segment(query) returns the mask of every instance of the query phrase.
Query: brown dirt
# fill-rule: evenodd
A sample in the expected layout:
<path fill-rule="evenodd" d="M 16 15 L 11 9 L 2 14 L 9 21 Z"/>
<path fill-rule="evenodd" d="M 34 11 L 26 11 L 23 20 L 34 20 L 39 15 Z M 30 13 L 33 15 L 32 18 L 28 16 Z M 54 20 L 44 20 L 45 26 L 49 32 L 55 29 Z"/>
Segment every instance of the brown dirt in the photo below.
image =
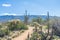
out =
<path fill-rule="evenodd" d="M 33 31 L 33 27 L 28 27 L 30 28 L 23 33 L 17 37 L 12 39 L 13 40 L 25 40 L 27 37 L 29 32 L 30 36 L 31 35 Z"/>

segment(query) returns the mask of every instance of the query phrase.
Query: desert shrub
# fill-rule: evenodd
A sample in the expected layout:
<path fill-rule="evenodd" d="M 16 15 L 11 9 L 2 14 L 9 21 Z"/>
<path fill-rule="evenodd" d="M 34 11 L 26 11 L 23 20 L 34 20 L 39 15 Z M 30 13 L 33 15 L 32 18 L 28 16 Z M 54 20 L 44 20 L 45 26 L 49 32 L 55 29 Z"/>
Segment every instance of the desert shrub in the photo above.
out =
<path fill-rule="evenodd" d="M 48 29 L 48 26 L 44 26 L 44 29 Z"/>
<path fill-rule="evenodd" d="M 0 25 L 0 28 L 2 28 L 2 25 Z"/>
<path fill-rule="evenodd" d="M 9 31 L 6 29 L 0 29 L 0 37 L 4 37 L 2 36 L 7 35 L 9 34 Z"/>
<path fill-rule="evenodd" d="M 19 21 L 15 21 L 17 22 L 10 22 L 10 24 L 8 26 L 9 30 L 20 30 L 24 29 L 25 30 L 29 28 L 23 23 Z"/>
<path fill-rule="evenodd" d="M 35 32 L 31 35 L 33 36 L 29 39 L 33 40 L 37 40 L 37 39 L 42 37 L 39 36 L 41 35 L 36 32 Z"/>
<path fill-rule="evenodd" d="M 56 40 L 60 39 L 60 37 L 55 35 L 53 37 L 54 40 L 56 39 Z"/>
<path fill-rule="evenodd" d="M 8 28 L 7 28 L 2 25 L 0 25 L 0 37 L 4 37 L 2 36 L 7 35 L 9 34 L 9 32 Z"/>
<path fill-rule="evenodd" d="M 22 29 L 20 33 L 23 33 L 25 31 L 23 30 Z"/>
<path fill-rule="evenodd" d="M 22 24 L 20 24 L 20 30 L 23 29 L 23 30 L 27 30 L 28 28 L 26 25 Z"/>
<path fill-rule="evenodd" d="M 40 17 L 36 17 L 38 18 L 34 18 L 33 17 L 32 22 L 36 22 L 40 24 L 41 24 L 45 21 Z"/>
<path fill-rule="evenodd" d="M 5 33 L 3 30 L 0 30 L 0 37 L 3 37 Z"/>

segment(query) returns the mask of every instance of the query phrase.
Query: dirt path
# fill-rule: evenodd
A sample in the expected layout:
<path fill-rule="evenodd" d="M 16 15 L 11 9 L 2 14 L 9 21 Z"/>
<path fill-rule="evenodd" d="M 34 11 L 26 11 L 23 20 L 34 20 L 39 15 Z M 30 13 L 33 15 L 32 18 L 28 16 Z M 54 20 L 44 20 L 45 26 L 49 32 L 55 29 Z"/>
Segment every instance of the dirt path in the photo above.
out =
<path fill-rule="evenodd" d="M 33 30 L 33 27 L 29 27 L 29 29 L 27 30 L 19 36 L 11 40 L 25 40 L 27 37 L 29 32 L 29 34 L 32 34 Z"/>

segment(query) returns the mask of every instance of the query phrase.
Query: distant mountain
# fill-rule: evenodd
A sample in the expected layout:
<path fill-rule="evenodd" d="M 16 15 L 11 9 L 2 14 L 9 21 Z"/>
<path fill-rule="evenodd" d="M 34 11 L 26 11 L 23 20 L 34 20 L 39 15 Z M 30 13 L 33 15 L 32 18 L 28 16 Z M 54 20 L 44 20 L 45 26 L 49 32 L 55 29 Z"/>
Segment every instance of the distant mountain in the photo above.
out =
<path fill-rule="evenodd" d="M 15 19 L 19 19 L 23 21 L 24 19 L 24 15 L 20 16 L 16 16 L 10 15 L 2 15 L 4 16 L 0 16 L 0 22 L 5 22 L 9 20 Z M 29 15 L 29 20 L 34 19 L 32 18 L 37 18 L 39 16 L 44 19 L 48 18 L 47 17 L 46 15 Z M 51 18 L 53 17 L 51 16 L 50 16 Z"/>

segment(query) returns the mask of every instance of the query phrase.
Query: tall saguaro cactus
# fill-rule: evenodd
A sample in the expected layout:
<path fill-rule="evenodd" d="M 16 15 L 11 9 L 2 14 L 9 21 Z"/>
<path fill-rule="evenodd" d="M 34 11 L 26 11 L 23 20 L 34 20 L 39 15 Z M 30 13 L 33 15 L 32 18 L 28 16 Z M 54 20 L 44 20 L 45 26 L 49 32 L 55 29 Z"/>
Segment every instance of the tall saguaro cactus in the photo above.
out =
<path fill-rule="evenodd" d="M 47 39 L 49 35 L 49 12 L 47 12 L 47 20 L 48 32 L 46 36 L 44 36 L 43 40 L 47 40 Z"/>
<path fill-rule="evenodd" d="M 48 31 L 48 35 L 49 33 L 49 12 L 47 12 L 47 21 Z"/>
<path fill-rule="evenodd" d="M 24 21 L 24 22 L 27 26 L 28 22 L 28 19 L 27 10 L 25 10 Z"/>

